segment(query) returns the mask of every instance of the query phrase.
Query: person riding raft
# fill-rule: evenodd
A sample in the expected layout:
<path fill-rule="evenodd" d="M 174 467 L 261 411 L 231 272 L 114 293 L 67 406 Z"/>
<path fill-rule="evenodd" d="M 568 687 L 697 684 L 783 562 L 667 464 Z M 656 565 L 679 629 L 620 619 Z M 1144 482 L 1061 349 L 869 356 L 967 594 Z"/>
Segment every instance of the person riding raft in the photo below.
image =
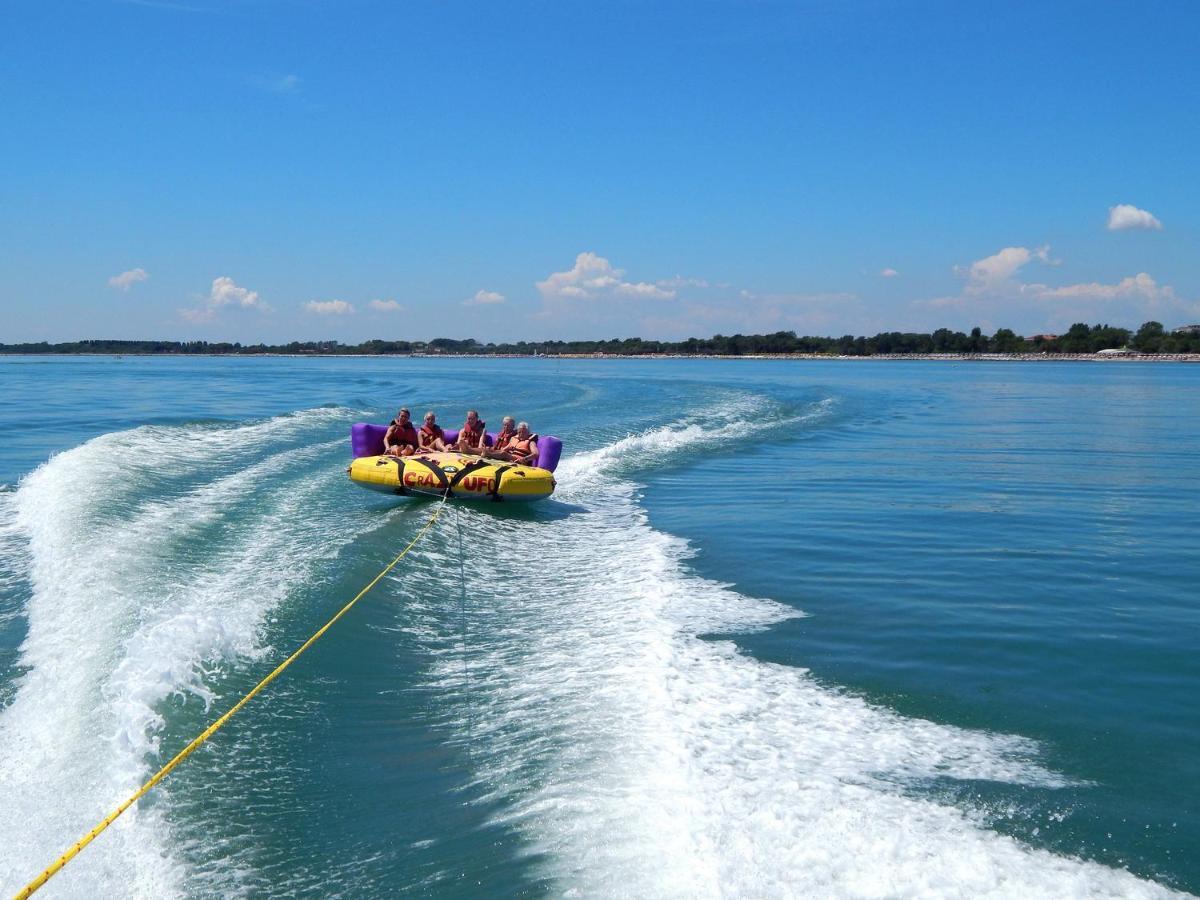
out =
<path fill-rule="evenodd" d="M 416 452 L 418 445 L 418 435 L 410 420 L 410 411 L 406 408 L 401 408 L 398 412 L 397 416 L 390 424 L 384 438 L 385 454 L 392 456 L 409 456 Z"/>
<path fill-rule="evenodd" d="M 467 412 L 466 420 L 459 432 L 457 440 L 451 449 L 465 454 L 482 455 L 486 448 L 485 431 L 486 423 L 480 419 L 476 410 L 472 409 Z"/>
<path fill-rule="evenodd" d="M 423 451 L 446 451 L 445 436 L 443 429 L 436 424 L 436 414 L 432 411 L 428 411 L 424 417 L 424 423 L 418 434 L 419 449 Z"/>
<path fill-rule="evenodd" d="M 516 432 L 515 419 L 510 415 L 505 415 L 502 420 L 502 426 L 501 430 L 496 437 L 492 447 L 483 454 L 487 456 L 491 456 L 493 451 L 497 451 L 503 448 L 512 439 Z"/>
<path fill-rule="evenodd" d="M 517 425 L 516 433 L 502 445 L 498 440 L 494 449 L 485 455 L 492 458 L 506 460 L 523 465 L 532 465 L 538 456 L 536 441 L 538 437 L 530 432 L 528 423 L 522 422 Z"/>

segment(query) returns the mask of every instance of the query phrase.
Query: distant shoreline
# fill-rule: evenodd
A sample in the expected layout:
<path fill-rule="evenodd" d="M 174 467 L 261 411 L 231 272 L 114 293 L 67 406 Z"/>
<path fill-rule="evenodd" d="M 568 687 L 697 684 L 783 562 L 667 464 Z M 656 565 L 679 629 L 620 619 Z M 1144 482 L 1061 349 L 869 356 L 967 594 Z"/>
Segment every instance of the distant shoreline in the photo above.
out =
<path fill-rule="evenodd" d="M 1106 325 L 1073 324 L 1065 334 L 1038 334 L 1024 338 L 1003 327 L 989 337 L 976 326 L 969 334 L 941 328 L 929 333 L 881 332 L 873 336 L 798 336 L 794 331 L 702 338 L 692 337 L 679 341 L 644 340 L 638 336 L 603 340 L 557 340 L 499 342 L 439 337 L 426 341 L 370 339 L 353 345 L 331 340 L 268 344 L 197 340 L 191 341 L 92 339 L 52 343 L 42 342 L 0 343 L 0 354 L 292 356 L 377 356 L 489 358 L 673 358 L 834 359 L 859 358 L 942 360 L 1041 360 L 1046 357 L 1065 358 L 1152 357 L 1193 362 L 1200 357 L 1200 324 L 1183 326 L 1167 332 L 1159 322 L 1149 321 L 1136 330 Z"/>
<path fill-rule="evenodd" d="M 644 354 L 578 353 L 507 354 L 501 353 L 317 353 L 313 352 L 291 353 L 222 353 L 56 352 L 35 353 L 0 351 L 0 357 L 56 358 L 69 357 L 89 357 L 119 359 L 126 357 L 145 358 L 241 358 L 402 359 L 518 359 L 575 360 L 726 360 L 885 361 L 994 362 L 1035 362 L 1200 363 L 1200 353 L 1126 354 L 1084 353 L 969 353 L 923 354 L 917 353 L 885 354 L 771 353 L 718 354 L 648 353 Z"/>

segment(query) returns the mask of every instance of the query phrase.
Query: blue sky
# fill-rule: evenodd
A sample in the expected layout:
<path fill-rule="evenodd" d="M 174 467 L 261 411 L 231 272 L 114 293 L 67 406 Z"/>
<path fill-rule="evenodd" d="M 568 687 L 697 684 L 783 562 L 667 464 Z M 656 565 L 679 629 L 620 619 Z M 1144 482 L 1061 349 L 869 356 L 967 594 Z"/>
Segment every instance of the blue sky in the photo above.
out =
<path fill-rule="evenodd" d="M 1172 326 L 1200 321 L 1200 74 L 1200 4 L 911 2 L 480 3 L 158 0 L 70 3 L 7 3 L 0 35 L 0 342 L 106 337 L 262 341 L 341 339 L 680 337 L 792 329 L 809 335 L 1006 326 L 1023 333 L 1061 330 L 1076 320 L 1134 326 L 1152 317 Z"/>

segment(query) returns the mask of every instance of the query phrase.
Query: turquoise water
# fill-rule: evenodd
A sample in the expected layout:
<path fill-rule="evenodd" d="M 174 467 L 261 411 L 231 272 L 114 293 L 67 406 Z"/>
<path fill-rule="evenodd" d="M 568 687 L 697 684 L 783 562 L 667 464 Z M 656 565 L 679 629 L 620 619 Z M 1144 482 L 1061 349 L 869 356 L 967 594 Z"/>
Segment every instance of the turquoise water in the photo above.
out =
<path fill-rule="evenodd" d="M 408 560 L 282 679 L 50 883 L 47 896 L 545 896 L 1151 896 L 1200 891 L 1200 718 L 1197 714 L 1200 556 L 1200 366 L 1057 363 L 94 358 L 0 358 L 0 892 L 18 889 L 259 678 L 387 563 L 434 509 L 429 501 L 396 501 L 353 487 L 345 477 L 350 422 L 385 419 L 402 402 L 456 425 L 468 404 L 493 422 L 509 411 L 567 444 L 555 499 L 528 508 L 452 506 Z"/>

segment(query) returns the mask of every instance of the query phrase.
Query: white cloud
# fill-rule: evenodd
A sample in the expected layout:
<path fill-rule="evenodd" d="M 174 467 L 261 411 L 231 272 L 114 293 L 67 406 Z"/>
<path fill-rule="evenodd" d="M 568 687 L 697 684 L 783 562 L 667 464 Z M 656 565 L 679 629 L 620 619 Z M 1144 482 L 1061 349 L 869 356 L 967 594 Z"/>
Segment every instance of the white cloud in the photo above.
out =
<path fill-rule="evenodd" d="M 470 299 L 463 301 L 463 305 L 469 306 L 502 304 L 506 301 L 506 297 L 502 294 L 494 291 L 489 291 L 481 289 L 474 294 Z"/>
<path fill-rule="evenodd" d="M 1149 274 L 1143 272 L 1123 279 L 1116 284 L 1080 283 L 1053 288 L 1041 283 L 1026 283 L 1014 277 L 1026 265 L 1035 259 L 1051 265 L 1057 265 L 1059 261 L 1050 259 L 1048 245 L 1032 250 L 1022 247 L 1008 247 L 967 267 L 957 267 L 956 271 L 968 279 L 960 298 L 946 297 L 924 302 L 931 306 L 955 306 L 957 300 L 968 301 L 983 298 L 1014 298 L 1019 296 L 1043 299 L 1067 299 L 1080 298 L 1096 300 L 1136 297 L 1154 300 L 1176 298 L 1172 287 L 1159 285 Z"/>
<path fill-rule="evenodd" d="M 676 291 L 662 288 L 654 284 L 643 282 L 632 283 L 622 282 L 617 285 L 615 289 L 617 293 L 627 296 L 642 297 L 656 299 L 670 299 L 676 296 Z"/>
<path fill-rule="evenodd" d="M 1180 297 L 1172 286 L 1159 284 L 1149 273 L 1141 272 L 1113 283 L 1083 282 L 1055 287 L 1040 283 L 1023 281 L 1017 275 L 1030 261 L 1039 260 L 1049 265 L 1057 265 L 1059 261 L 1050 258 L 1048 246 L 1033 250 L 1010 246 L 967 267 L 956 267 L 956 272 L 967 280 L 959 294 L 915 301 L 913 308 L 937 311 L 938 320 L 925 323 L 933 327 L 952 326 L 966 327 L 988 321 L 1023 330 L 1060 331 L 1073 322 L 1106 320 L 1132 327 L 1152 318 L 1166 321 L 1171 318 L 1185 319 L 1200 314 L 1200 305 Z M 947 321 L 944 317 L 952 311 L 959 321 Z"/>
<path fill-rule="evenodd" d="M 374 299 L 369 302 L 370 307 L 376 310 L 384 312 L 400 312 L 405 311 L 405 307 L 397 301 L 393 299 Z"/>
<path fill-rule="evenodd" d="M 1128 204 L 1119 204 L 1109 208 L 1108 230 L 1113 231 L 1117 230 L 1146 229 L 1161 230 L 1163 227 L 1161 221 L 1147 211 Z"/>
<path fill-rule="evenodd" d="M 312 300 L 302 305 L 307 312 L 319 315 L 342 315 L 351 314 L 355 311 L 353 305 L 344 300 L 334 299 L 335 300 L 324 301 Z"/>
<path fill-rule="evenodd" d="M 678 274 L 672 278 L 660 279 L 654 283 L 661 288 L 675 289 L 685 287 L 709 288 L 713 286 L 707 280 L 699 278 L 684 277 Z"/>
<path fill-rule="evenodd" d="M 1034 284 L 1023 286 L 1023 293 L 1042 314 L 1050 317 L 1048 324 L 1060 329 L 1073 322 L 1105 319 L 1128 327 L 1137 327 L 1140 323 L 1152 319 L 1165 322 L 1193 320 L 1200 316 L 1200 303 L 1180 296 L 1171 285 L 1159 284 L 1149 273 L 1141 272 L 1112 283 L 1088 282 L 1056 287 Z"/>
<path fill-rule="evenodd" d="M 898 277 L 900 273 L 896 269 L 888 267 L 881 270 L 879 276 L 885 278 L 894 278 Z"/>
<path fill-rule="evenodd" d="M 546 297 L 558 296 L 579 297 L 586 296 L 589 291 L 597 291 L 616 283 L 623 270 L 614 269 L 608 260 L 591 252 L 578 253 L 573 269 L 562 272 L 553 273 L 543 281 L 535 283 L 538 290 Z"/>
<path fill-rule="evenodd" d="M 967 278 L 966 293 L 976 295 L 994 292 L 1005 284 L 1022 268 L 1034 259 L 1039 260 L 1044 263 L 1053 264 L 1049 257 L 1049 246 L 1043 246 L 1034 250 L 1023 247 L 1007 247 L 990 256 L 974 262 L 968 267 L 955 267 L 956 273 Z"/>
<path fill-rule="evenodd" d="M 108 279 L 109 286 L 113 288 L 128 291 L 133 284 L 145 281 L 149 278 L 149 274 L 143 269 L 139 267 L 121 273 Z"/>
<path fill-rule="evenodd" d="M 547 334 L 587 332 L 608 335 L 681 338 L 714 334 L 757 333 L 792 330 L 802 334 L 842 333 L 875 333 L 867 329 L 881 330 L 884 324 L 856 294 L 834 291 L 757 292 L 731 284 L 678 275 L 670 278 L 634 280 L 604 257 L 588 252 L 578 254 L 571 269 L 553 273 L 536 284 L 544 299 L 542 309 L 530 317 L 543 323 Z"/>
<path fill-rule="evenodd" d="M 1116 284 L 1082 283 L 1055 288 L 1034 284 L 1021 286 L 1025 292 L 1037 297 L 1046 299 L 1071 298 L 1102 300 L 1109 300 L 1121 298 L 1141 298 L 1153 301 L 1174 301 L 1178 296 L 1170 285 L 1159 285 L 1149 274 L 1142 272 L 1134 276 L 1126 277 Z"/>
<path fill-rule="evenodd" d="M 607 259 L 591 252 L 584 252 L 577 255 L 574 266 L 570 270 L 553 273 L 535 285 L 546 299 L 561 298 L 579 299 L 611 297 L 615 295 L 657 299 L 673 299 L 677 292 L 646 282 L 631 283 L 623 281 L 624 270 L 613 267 Z"/>
<path fill-rule="evenodd" d="M 229 276 L 221 276 L 213 280 L 208 301 L 209 308 L 217 308 L 230 305 L 244 307 L 254 307 L 263 308 L 264 306 L 257 292 L 238 286 Z"/>
<path fill-rule="evenodd" d="M 178 310 L 179 315 L 186 320 L 195 323 L 213 321 L 218 310 L 226 307 L 255 309 L 264 313 L 271 312 L 271 307 L 261 299 L 259 293 L 237 285 L 229 276 L 220 276 L 213 280 L 209 294 L 203 305 L 197 308 Z"/>

